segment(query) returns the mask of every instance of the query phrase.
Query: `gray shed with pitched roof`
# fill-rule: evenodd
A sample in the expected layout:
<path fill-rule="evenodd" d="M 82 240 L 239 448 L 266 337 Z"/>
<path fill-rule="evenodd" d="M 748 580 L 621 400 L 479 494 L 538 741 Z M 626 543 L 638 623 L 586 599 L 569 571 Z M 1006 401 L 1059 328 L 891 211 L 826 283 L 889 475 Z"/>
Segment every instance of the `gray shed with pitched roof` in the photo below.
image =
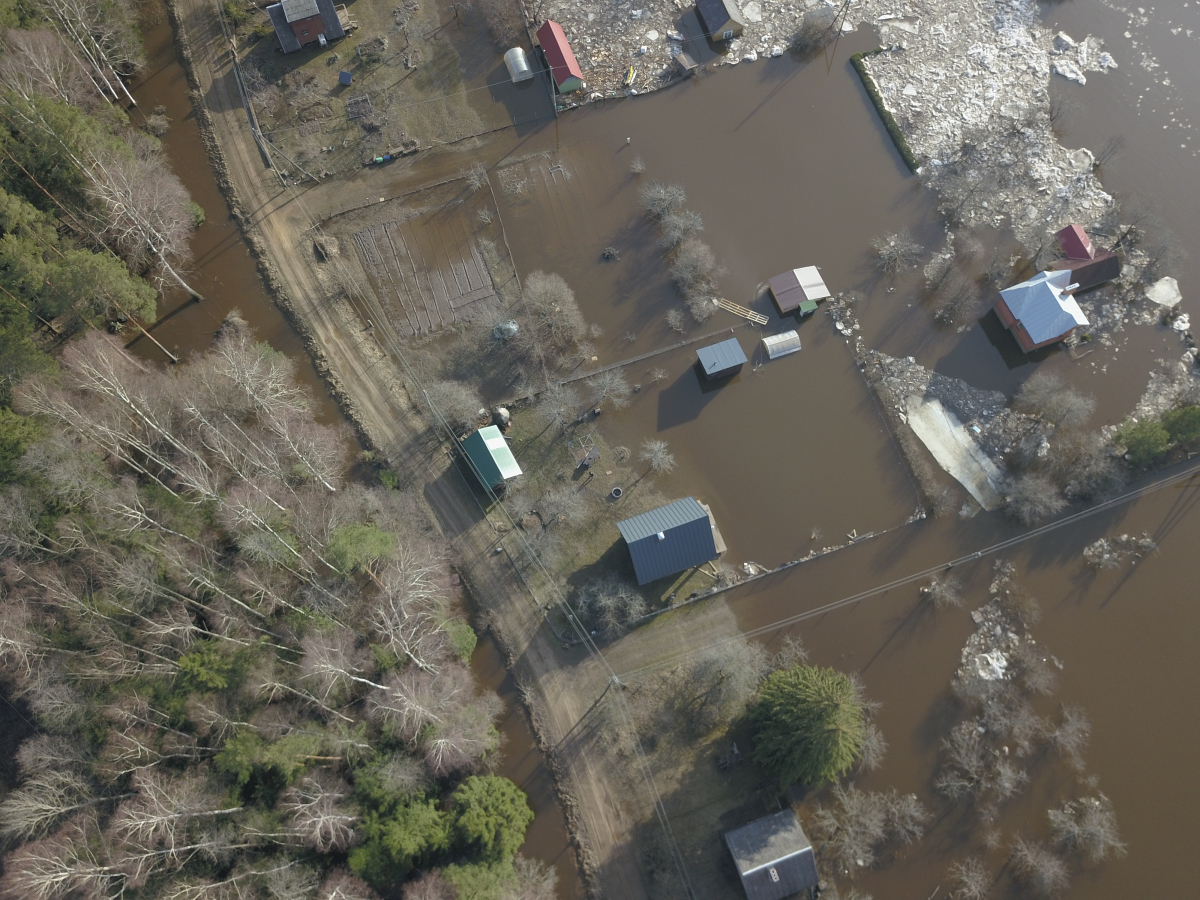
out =
<path fill-rule="evenodd" d="M 794 812 L 789 809 L 757 820 L 724 835 L 725 841 L 734 859 L 748 900 L 780 900 L 816 886 L 819 881 L 811 844 L 805 835 Z"/>
<path fill-rule="evenodd" d="M 676 573 L 714 559 L 718 556 L 714 534 L 714 525 L 705 509 L 691 496 L 620 522 L 616 525 L 628 545 L 639 585 Z"/>
<path fill-rule="evenodd" d="M 715 380 L 733 375 L 740 371 L 743 366 L 747 361 L 747 357 L 741 348 L 737 338 L 730 338 L 717 344 L 701 348 L 697 352 L 700 365 L 707 380 Z"/>

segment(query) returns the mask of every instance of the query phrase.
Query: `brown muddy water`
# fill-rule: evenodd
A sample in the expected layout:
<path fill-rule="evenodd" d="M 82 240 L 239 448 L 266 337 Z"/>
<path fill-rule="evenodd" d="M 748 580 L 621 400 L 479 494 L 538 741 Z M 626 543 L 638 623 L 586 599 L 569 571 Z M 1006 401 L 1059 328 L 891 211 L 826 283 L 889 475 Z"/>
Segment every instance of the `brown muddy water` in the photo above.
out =
<path fill-rule="evenodd" d="M 169 161 L 193 200 L 205 210 L 206 218 L 191 240 L 192 262 L 184 277 L 206 299 L 194 302 L 181 288 L 172 287 L 160 294 L 158 323 L 148 328 L 156 339 L 179 357 L 207 348 L 227 313 L 237 308 L 255 331 L 258 338 L 296 361 L 298 378 L 309 387 L 322 422 L 338 422 L 342 417 L 312 364 L 298 335 L 269 297 L 257 270 L 256 264 L 221 193 L 208 160 L 188 92 L 187 78 L 177 55 L 173 32 L 161 3 L 151 3 L 142 23 L 148 65 L 131 88 L 139 108 L 130 112 L 135 125 L 161 105 L 170 120 L 170 130 L 162 140 Z M 130 344 L 131 349 L 153 361 L 163 361 L 163 353 L 140 333 Z"/>
<path fill-rule="evenodd" d="M 1035 370 L 1051 369 L 1100 400 L 1095 424 L 1118 423 L 1143 393 L 1153 361 L 1183 354 L 1179 338 L 1156 326 L 1126 326 L 1113 345 L 1073 362 L 1064 352 L 1028 359 L 1017 357 L 987 317 L 962 332 L 936 330 L 910 279 L 881 283 L 872 270 L 866 249 L 871 236 L 905 226 L 934 246 L 941 232 L 930 199 L 904 170 L 844 58 L 875 43 L 861 32 L 842 42 L 839 59 L 801 64 L 786 59 L 738 66 L 655 95 L 569 113 L 552 128 L 499 140 L 485 154 L 518 271 L 556 270 L 574 287 L 588 317 L 606 329 L 598 344 L 601 363 L 632 356 L 675 341 L 662 316 L 677 303 L 651 232 L 637 211 L 631 156 L 644 158 L 647 176 L 681 182 L 724 266 L 723 295 L 769 316 L 766 334 L 787 328 L 758 290 L 764 279 L 795 265 L 817 264 L 833 290 L 857 289 L 867 295 L 859 310 L 866 344 L 1009 395 Z M 957 719 L 947 687 L 973 623 L 964 609 L 931 616 L 918 609 L 917 583 L 902 586 L 796 625 L 819 663 L 862 672 L 870 694 L 885 704 L 879 720 L 892 748 L 884 768 L 861 781 L 864 787 L 918 792 L 937 817 L 924 842 L 860 883 L 877 896 L 930 897 L 952 860 L 981 853 L 1002 887 L 1005 849 L 1017 831 L 1043 839 L 1049 834 L 1045 809 L 1099 788 L 1114 800 L 1128 856 L 1076 872 L 1068 897 L 1185 896 L 1196 890 L 1187 821 L 1200 796 L 1192 762 L 1200 752 L 1200 732 L 1189 697 L 1200 671 L 1196 543 L 1198 485 L 1195 478 L 1069 524 L 1006 551 L 1045 611 L 1033 634 L 1064 664 L 1060 684 L 1044 713 L 1060 702 L 1083 705 L 1095 725 L 1087 769 L 1097 786 L 1084 785 L 1050 756 L 1031 763 L 1031 783 L 998 819 L 1002 848 L 988 852 L 973 814 L 939 802 L 931 787 L 940 741 Z M 604 413 L 594 426 L 632 449 L 650 435 L 669 440 L 681 466 L 657 486 L 671 495 L 695 494 L 712 503 L 735 563 L 749 558 L 771 566 L 811 546 L 811 528 L 822 527 L 830 544 L 852 527 L 862 532 L 901 522 L 913 506 L 911 489 L 842 340 L 820 316 L 799 324 L 804 349 L 796 356 L 748 368 L 723 388 L 705 392 L 691 369 L 692 347 L 631 367 L 629 377 L 643 386 L 628 410 Z M 1022 534 L 997 515 L 970 519 L 925 521 L 722 596 L 744 630 L 773 643 L 788 618 Z M 1157 206 L 1180 234 L 1195 235 L 1196 180 L 1165 164 L 1152 175 L 1129 150 L 1102 174 Z M 1164 138 L 1150 138 L 1119 84 L 1136 63 L 1088 81 L 1098 105 L 1068 120 L 1065 143 L 1097 145 L 1116 121 L 1165 153 Z M 1119 572 L 1094 576 L 1083 565 L 1081 550 L 1097 537 L 1144 530 L 1161 544 L 1157 554 Z M 993 555 L 962 567 L 968 610 L 983 604 Z M 686 336 L 733 325 L 745 351 L 754 349 L 755 330 L 721 313 Z M 689 797 L 667 796 L 667 810 L 688 832 Z M 1059 4 L 1051 10 L 1089 23 L 1094 6 Z M 697 886 L 701 897 L 738 896 L 732 884 Z M 654 366 L 668 370 L 668 379 L 655 387 L 648 377 Z M 608 244 L 622 251 L 619 263 L 601 261 Z M 684 852 L 721 852 L 715 840 Z M 1187 263 L 1178 270 L 1182 286 L 1194 282 Z"/>
<path fill-rule="evenodd" d="M 160 323 L 152 331 L 157 339 L 180 356 L 207 348 L 223 318 L 237 308 L 256 331 L 258 337 L 296 361 L 299 378 L 310 388 L 323 422 L 342 421 L 341 414 L 315 370 L 300 339 L 265 290 L 252 257 L 219 189 L 204 150 L 170 25 L 164 13 L 143 27 L 149 65 L 132 90 L 139 105 L 134 118 L 165 105 L 172 129 L 164 139 L 165 153 L 193 199 L 206 210 L 206 220 L 192 239 L 193 260 L 190 283 L 207 299 L 194 303 L 180 290 L 168 292 L 160 301 Z M 513 681 L 505 672 L 502 658 L 491 639 L 481 639 L 472 666 L 481 686 L 496 690 L 505 705 L 498 727 L 504 739 L 501 761 L 495 772 L 511 779 L 526 792 L 535 815 L 520 853 L 554 866 L 559 876 L 559 896 L 565 900 L 584 896 L 576 861 L 550 773 L 537 746 Z M 133 343 L 133 349 L 148 359 L 161 362 L 163 353 L 143 338 Z M 22 729 L 14 727 L 7 730 L 18 737 Z"/>
<path fill-rule="evenodd" d="M 963 332 L 936 330 L 911 281 L 880 282 L 866 252 L 872 236 L 905 226 L 932 247 L 942 238 L 931 200 L 904 169 L 845 59 L 875 40 L 862 30 L 842 41 L 833 62 L 782 59 L 726 68 L 656 95 L 574 111 L 551 125 L 529 124 L 495 137 L 477 156 L 487 163 L 518 271 L 556 270 L 575 288 L 587 316 L 606 330 L 596 345 L 602 363 L 668 346 L 678 339 L 662 318 L 677 302 L 652 233 L 637 210 L 631 157 L 642 156 L 648 175 L 683 184 L 723 265 L 723 295 L 770 316 L 764 334 L 791 328 L 759 293 L 764 280 L 793 266 L 818 264 L 832 290 L 862 290 L 860 313 L 865 344 L 1009 395 L 1035 370 L 1052 369 L 1101 400 L 1095 424 L 1118 422 L 1142 393 L 1152 361 L 1182 354 L 1179 339 L 1156 327 L 1132 327 L 1078 362 L 1059 352 L 1034 361 L 1015 357 L 986 318 Z M 1200 729 L 1190 696 L 1200 674 L 1200 557 L 1195 553 L 1200 485 L 1193 479 L 1075 522 L 1006 551 L 1044 607 L 1034 634 L 1064 665 L 1054 701 L 1083 705 L 1095 724 L 1087 768 L 1116 806 L 1127 857 L 1077 874 L 1066 897 L 1191 896 L 1197 883 L 1189 822 L 1200 801 Z M 642 387 L 629 410 L 604 413 L 594 426 L 632 449 L 649 436 L 667 439 L 681 464 L 658 489 L 710 501 L 730 547 L 729 560 L 776 564 L 856 529 L 859 534 L 903 523 L 916 504 L 913 488 L 843 340 L 820 315 L 799 324 L 802 353 L 755 367 L 756 330 L 722 313 L 685 336 L 732 327 L 753 362 L 728 385 L 705 391 L 692 370 L 693 348 L 672 351 L 629 370 Z M 972 622 L 963 609 L 928 616 L 917 609 L 916 584 L 908 584 L 794 626 L 820 663 L 863 672 L 869 694 L 885 703 L 879 721 L 892 747 L 885 766 L 861 784 L 918 792 L 938 816 L 927 838 L 890 866 L 860 879 L 877 896 L 930 897 L 950 861 L 982 850 L 982 830 L 968 813 L 940 804 L 930 789 L 940 739 L 955 721 L 947 688 Z M 1089 31 L 1103 35 L 1123 68 L 1064 88 L 1080 97 L 1081 110 L 1066 120 L 1064 143 L 1098 147 L 1114 129 L 1126 136 L 1126 153 L 1101 173 L 1109 189 L 1131 191 L 1155 206 L 1179 237 L 1197 234 L 1195 157 L 1171 149 L 1182 107 L 1196 98 L 1197 65 L 1170 32 L 1130 31 L 1150 44 L 1120 49 L 1126 18 L 1099 4 L 1062 3 L 1046 12 L 1079 39 Z M 743 629 L 771 642 L 784 621 L 830 602 L 990 546 L 1022 532 L 994 515 L 925 521 L 721 596 Z M 998 821 L 1004 843 L 1018 830 L 1045 838 L 1047 807 L 1086 790 L 1048 757 L 1033 766 L 1031 784 Z M 562 821 L 518 710 L 507 717 L 506 760 L 538 805 L 539 823 Z M 1092 576 L 1082 564 L 1081 549 L 1100 536 L 1144 530 L 1160 543 L 1159 553 L 1115 573 Z M 466 164 L 468 153 L 423 159 L 349 179 L 347 191 L 401 190 Z M 985 601 L 990 555 L 961 569 L 969 610 Z M 1138 64 L 1148 47 L 1171 74 L 1176 105 L 1153 105 L 1158 76 Z M 550 836 L 525 851 L 559 865 L 571 857 L 559 824 Z M 499 657 L 483 646 L 475 668 L 506 691 Z M 235 232 L 206 253 L 221 262 L 246 256 Z M 1178 266 L 1184 297 L 1197 282 L 1193 259 Z M 667 796 L 668 813 L 686 819 L 688 798 Z M 209 332 L 221 315 L 184 310 Z M 736 886 L 704 885 L 703 896 L 736 896 Z M 179 157 L 204 169 L 196 141 Z M 1002 871 L 1004 850 L 985 855 L 992 872 Z M 622 251 L 618 263 L 600 259 L 609 244 Z M 172 116 L 178 131 L 188 119 L 182 104 Z M 669 373 L 657 386 L 649 377 L 657 366 Z M 494 68 L 475 62 L 481 80 Z"/>

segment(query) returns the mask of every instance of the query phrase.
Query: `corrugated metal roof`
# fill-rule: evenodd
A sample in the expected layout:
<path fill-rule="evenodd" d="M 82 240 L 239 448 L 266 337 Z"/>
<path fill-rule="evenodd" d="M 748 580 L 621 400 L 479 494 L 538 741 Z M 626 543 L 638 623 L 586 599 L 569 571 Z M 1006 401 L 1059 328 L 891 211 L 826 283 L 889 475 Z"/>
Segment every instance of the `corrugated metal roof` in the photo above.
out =
<path fill-rule="evenodd" d="M 467 437 L 463 442 L 463 449 L 468 455 L 485 487 L 492 488 L 513 477 L 523 474 L 505 438 L 498 428 L 493 425 L 478 430 Z"/>
<path fill-rule="evenodd" d="M 730 338 L 722 342 L 699 349 L 697 353 L 702 367 L 707 375 L 711 375 L 747 363 L 747 358 L 736 338 Z"/>
<path fill-rule="evenodd" d="M 717 554 L 711 520 L 699 503 L 691 496 L 620 522 L 617 527 L 628 545 L 639 584 L 644 584 L 716 558 Z"/>
<path fill-rule="evenodd" d="M 797 331 L 792 330 L 763 338 L 762 343 L 770 359 L 774 359 L 791 353 L 798 352 L 801 348 L 801 341 Z"/>
<path fill-rule="evenodd" d="M 1062 293 L 1072 282 L 1072 273 L 1068 270 L 1042 272 L 1033 278 L 999 292 L 1012 314 L 1023 326 L 1034 344 L 1052 340 L 1065 334 L 1075 327 L 1089 323 L 1072 295 Z"/>
<path fill-rule="evenodd" d="M 550 68 L 556 84 L 561 87 L 572 78 L 582 79 L 582 73 L 576 58 L 560 24 L 551 20 L 546 20 L 536 33 L 539 42 Z"/>
<path fill-rule="evenodd" d="M 805 835 L 794 813 L 789 809 L 757 820 L 743 827 L 726 833 L 724 838 L 737 866 L 747 897 L 751 900 L 779 900 L 816 885 L 819 881 L 811 844 Z"/>
<path fill-rule="evenodd" d="M 1089 237 L 1081 226 L 1077 224 L 1070 224 L 1055 234 L 1056 241 L 1069 259 L 1092 259 L 1095 255 L 1095 250 Z"/>
<path fill-rule="evenodd" d="M 819 300 L 829 298 L 831 295 L 822 278 L 816 266 L 808 266 L 793 270 L 795 276 L 806 300 Z"/>
<path fill-rule="evenodd" d="M 281 4 L 285 19 L 289 24 L 296 21 L 318 15 L 317 0 L 282 0 Z"/>

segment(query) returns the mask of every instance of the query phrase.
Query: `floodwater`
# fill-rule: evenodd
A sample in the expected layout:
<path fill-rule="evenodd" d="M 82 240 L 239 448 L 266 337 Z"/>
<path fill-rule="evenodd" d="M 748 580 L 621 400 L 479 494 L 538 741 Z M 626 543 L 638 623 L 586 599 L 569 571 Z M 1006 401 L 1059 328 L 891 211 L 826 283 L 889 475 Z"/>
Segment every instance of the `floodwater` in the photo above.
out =
<path fill-rule="evenodd" d="M 1033 371 L 1052 370 L 1099 399 L 1094 425 L 1118 423 L 1143 393 L 1153 361 L 1182 355 L 1180 339 L 1161 327 L 1131 325 L 1078 361 L 1061 352 L 1020 358 L 987 315 L 964 331 L 936 329 L 911 277 L 885 282 L 873 273 L 867 251 L 871 236 L 905 226 L 932 248 L 942 237 L 930 199 L 904 170 L 845 60 L 875 42 L 861 31 L 843 41 L 833 62 L 778 60 L 724 69 L 656 95 L 567 113 L 550 129 L 500 138 L 484 153 L 519 273 L 557 271 L 574 287 L 587 317 L 606 330 L 596 342 L 602 364 L 674 343 L 662 317 L 677 301 L 651 231 L 637 210 L 631 158 L 641 155 L 649 177 L 681 183 L 724 267 L 723 296 L 770 316 L 764 334 L 789 328 L 760 294 L 761 282 L 787 268 L 816 263 L 833 291 L 855 289 L 866 294 L 859 310 L 865 344 L 1010 396 Z M 918 608 L 917 583 L 907 584 L 796 625 L 818 663 L 863 673 L 869 695 L 884 702 L 879 722 L 892 747 L 887 761 L 862 787 L 917 792 L 936 815 L 926 841 L 860 882 L 876 896 L 930 897 L 953 860 L 976 852 L 999 877 L 1014 834 L 1047 838 L 1046 808 L 1098 789 L 1114 800 L 1127 857 L 1077 871 L 1066 897 L 1118 898 L 1132 894 L 1191 895 L 1196 881 L 1186 824 L 1200 797 L 1193 761 L 1200 753 L 1200 730 L 1187 697 L 1200 672 L 1195 540 L 1199 483 L 1194 478 L 1074 522 L 1007 550 L 1045 613 L 1033 634 L 1064 664 L 1060 684 L 1041 712 L 1065 702 L 1084 706 L 1095 725 L 1087 769 L 1097 787 L 1085 786 L 1050 755 L 1030 763 L 1031 783 L 997 820 L 1002 848 L 988 852 L 973 815 L 941 803 L 931 789 L 939 743 L 956 719 L 947 687 L 972 623 L 965 609 L 930 615 Z M 704 326 L 689 326 L 686 338 L 732 326 L 752 361 L 732 382 L 706 390 L 692 370 L 693 346 L 631 366 L 628 380 L 643 384 L 628 410 L 604 413 L 594 426 L 632 449 L 648 436 L 668 440 L 681 465 L 657 486 L 670 495 L 694 494 L 712 504 L 735 563 L 750 559 L 771 566 L 807 549 L 815 525 L 831 544 L 853 526 L 860 533 L 900 523 L 912 508 L 912 492 L 842 339 L 822 316 L 800 323 L 802 353 L 755 368 L 755 330 L 722 312 Z M 722 596 L 742 628 L 774 643 L 786 619 L 1022 534 L 1002 517 L 985 515 L 920 522 Z M 1128 52 L 1115 74 L 1090 76 L 1087 87 L 1054 85 L 1083 98 L 1063 127 L 1066 145 L 1098 147 L 1112 130 L 1126 135 L 1127 152 L 1099 173 L 1108 187 L 1151 203 L 1178 236 L 1198 233 L 1193 153 L 1174 154 L 1174 132 L 1134 101 L 1149 77 Z M 1095 576 L 1083 566 L 1082 549 L 1100 536 L 1144 530 L 1160 542 L 1157 554 L 1117 572 Z M 1126 21 L 1111 9 L 1066 3 L 1048 9 L 1077 38 Z M 959 568 L 970 610 L 985 602 L 992 554 Z M 1195 89 L 1197 66 L 1156 49 L 1174 83 Z M 667 796 L 666 809 L 686 826 L 691 798 Z M 701 896 L 738 896 L 734 882 L 696 886 Z M 1194 260 L 1177 267 L 1186 299 Z M 621 251 L 618 263 L 600 258 L 606 245 Z M 993 235 L 994 247 L 1012 247 L 1006 235 Z M 655 367 L 666 369 L 666 381 L 650 380 Z"/>
<path fill-rule="evenodd" d="M 172 28 L 160 3 L 150 4 L 142 26 L 148 65 L 131 88 L 139 107 L 130 113 L 136 124 L 162 106 L 172 125 L 162 142 L 171 165 L 194 201 L 205 210 L 206 218 L 191 240 L 192 260 L 183 277 L 206 299 L 196 302 L 181 288 L 171 286 L 160 295 L 158 324 L 147 328 L 155 338 L 178 357 L 207 348 L 227 313 L 237 308 L 259 338 L 296 361 L 298 378 L 309 387 L 321 421 L 331 423 L 343 420 L 334 402 L 328 395 L 298 335 L 272 301 L 261 280 L 254 259 L 220 191 L 206 155 L 188 93 L 186 75 L 177 56 Z M 129 343 L 133 350 L 151 360 L 163 361 L 163 353 L 140 333 Z"/>
<path fill-rule="evenodd" d="M 342 422 L 341 414 L 318 376 L 300 340 L 264 288 L 251 255 L 217 185 L 206 157 L 188 95 L 186 77 L 178 58 L 169 22 L 163 17 L 143 27 L 149 65 L 132 90 L 143 114 L 152 113 L 157 105 L 165 105 L 172 127 L 164 141 L 167 156 L 191 195 L 206 210 L 206 220 L 193 237 L 191 283 L 206 299 L 200 303 L 193 302 L 180 290 L 168 292 L 159 303 L 162 318 L 152 334 L 179 356 L 206 348 L 228 311 L 237 308 L 256 331 L 258 337 L 296 361 L 299 378 L 310 388 L 321 419 L 327 423 Z M 554 866 L 559 874 L 559 896 L 565 900 L 583 895 L 574 853 L 550 775 L 543 761 L 511 678 L 505 675 L 502 658 L 490 639 L 481 640 L 472 665 L 481 685 L 497 691 L 505 705 L 499 728 L 505 739 L 497 774 L 510 778 L 527 793 L 535 817 L 520 852 Z M 162 352 L 143 338 L 132 343 L 135 351 L 151 360 L 162 361 Z M 13 719 L 12 735 L 23 734 Z M 0 780 L 7 778 L 7 770 L 0 767 Z"/>
<path fill-rule="evenodd" d="M 1115 343 L 1074 362 L 1064 353 L 1018 359 L 987 317 L 963 332 L 937 330 L 910 280 L 880 281 L 869 264 L 868 241 L 881 232 L 907 227 L 932 249 L 942 238 L 932 201 L 901 163 L 847 63 L 849 53 L 874 47 L 874 37 L 862 30 L 842 40 L 832 60 L 775 60 L 727 68 L 652 96 L 572 112 L 545 126 L 536 121 L 496 136 L 476 155 L 487 164 L 518 271 L 558 271 L 575 289 L 586 315 L 605 329 L 596 351 L 605 364 L 677 341 L 663 317 L 678 302 L 653 235 L 637 209 L 631 159 L 642 156 L 646 176 L 682 183 L 723 266 L 723 296 L 768 315 L 767 334 L 796 326 L 779 318 L 759 288 L 767 278 L 794 266 L 818 264 L 830 289 L 864 292 L 860 313 L 865 344 L 1010 395 L 1034 371 L 1049 368 L 1100 399 L 1095 425 L 1118 422 L 1141 394 L 1153 360 L 1181 355 L 1179 339 L 1158 327 L 1128 326 Z M 1194 478 L 1078 521 L 1007 550 L 1044 609 L 1034 634 L 1064 665 L 1054 702 L 1081 704 L 1095 723 L 1087 768 L 1115 805 L 1129 856 L 1077 873 L 1066 897 L 1190 896 L 1196 883 L 1190 821 L 1200 802 L 1200 728 L 1190 696 L 1200 674 L 1200 559 L 1194 551 L 1200 486 Z M 629 381 L 643 384 L 629 410 L 605 412 L 595 424 L 613 442 L 635 448 L 648 436 L 668 440 L 680 466 L 657 486 L 670 495 L 693 494 L 711 503 L 730 548 L 729 559 L 773 565 L 806 552 L 818 527 L 825 543 L 903 523 L 916 503 L 911 484 L 843 340 L 822 315 L 801 323 L 802 353 L 756 367 L 758 331 L 720 312 L 704 326 L 689 324 L 685 338 L 732 327 L 752 362 L 733 380 L 714 389 L 701 385 L 692 366 L 694 346 L 672 351 L 630 368 Z M 877 896 L 929 897 L 952 860 L 982 849 L 982 827 L 937 800 L 930 789 L 940 739 L 954 722 L 947 687 L 972 622 L 963 609 L 929 615 L 918 610 L 916 584 L 907 584 L 796 625 L 818 663 L 862 672 L 869 694 L 885 704 L 878 720 L 892 747 L 883 769 L 862 780 L 863 787 L 916 791 L 938 816 L 927 839 L 888 867 L 860 879 Z M 1104 37 L 1122 68 L 1079 85 L 1054 84 L 1080 104 L 1063 122 L 1064 144 L 1097 148 L 1114 132 L 1125 137 L 1126 151 L 1100 173 L 1108 189 L 1138 195 L 1183 240 L 1199 232 L 1192 129 L 1200 73 L 1190 45 L 1170 29 L 1200 28 L 1196 4 L 1137 25 L 1107 6 L 1067 2 L 1049 6 L 1045 15 L 1079 39 L 1090 31 Z M 984 548 L 1022 532 L 995 515 L 924 521 L 723 595 L 741 627 L 773 642 L 787 618 Z M 563 897 L 579 890 L 560 817 L 521 714 L 511 702 L 504 773 L 522 780 L 539 811 L 527 852 L 563 867 Z M 1033 764 L 1031 783 L 997 822 L 1005 843 L 1019 830 L 1046 837 L 1045 809 L 1085 790 L 1053 758 Z M 1099 536 L 1144 530 L 1160 542 L 1157 554 L 1115 573 L 1093 576 L 1083 566 L 1081 550 Z M 403 188 L 466 165 L 464 153 L 427 157 L 350 179 L 346 191 Z M 249 260 L 234 229 L 196 253 L 203 273 L 211 259 L 221 283 L 234 284 L 219 267 Z M 985 601 L 991 555 L 961 568 L 969 610 Z M 481 647 L 475 668 L 510 697 L 494 649 Z M 209 334 L 222 315 L 194 305 L 175 317 Z M 263 298 L 220 301 L 260 317 L 274 308 Z M 1198 281 L 1194 257 L 1176 266 L 1185 298 Z M 182 73 L 162 65 L 147 77 L 176 83 L 173 96 L 183 104 Z M 195 140 L 175 150 L 168 151 L 204 171 Z M 688 798 L 667 796 L 668 814 L 686 817 Z M 736 887 L 704 885 L 704 896 L 735 896 Z M 176 105 L 174 135 L 188 126 L 187 110 Z M 1003 849 L 985 855 L 991 872 L 1003 868 Z M 163 323 L 182 348 L 189 330 Z M 491 79 L 495 67 L 475 61 L 478 80 Z M 215 227 L 221 206 L 201 199 Z M 616 263 L 600 258 L 607 245 L 621 251 Z M 1141 67 L 1146 52 L 1160 68 Z M 202 279 L 201 292 L 221 294 Z"/>

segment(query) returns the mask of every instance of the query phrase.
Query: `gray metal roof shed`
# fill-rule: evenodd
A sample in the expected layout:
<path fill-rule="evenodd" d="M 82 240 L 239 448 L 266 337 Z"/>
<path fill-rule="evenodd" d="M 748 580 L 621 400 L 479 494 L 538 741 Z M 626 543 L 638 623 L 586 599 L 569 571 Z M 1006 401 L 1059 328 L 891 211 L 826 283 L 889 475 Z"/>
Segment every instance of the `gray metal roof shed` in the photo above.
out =
<path fill-rule="evenodd" d="M 748 900 L 780 900 L 817 885 L 819 881 L 811 844 L 805 835 L 794 812 L 788 809 L 759 819 L 724 835 L 725 841 L 734 859 Z"/>
<path fill-rule="evenodd" d="M 644 584 L 704 563 L 718 557 L 714 535 L 714 524 L 700 503 L 691 496 L 620 522 L 616 525 L 628 546 L 639 584 Z"/>
<path fill-rule="evenodd" d="M 324 35 L 327 40 L 344 38 L 345 32 L 332 0 L 284 0 L 266 8 L 282 50 L 286 53 L 300 50 L 302 46 L 300 39 L 292 27 L 292 22 L 301 22 L 304 18 L 319 14 L 324 27 Z M 310 42 L 318 41 L 315 34 Z"/>
<path fill-rule="evenodd" d="M 700 364 L 707 379 L 712 380 L 732 375 L 739 371 L 746 362 L 747 358 L 736 338 L 730 338 L 720 343 L 701 348 L 697 352 Z"/>

